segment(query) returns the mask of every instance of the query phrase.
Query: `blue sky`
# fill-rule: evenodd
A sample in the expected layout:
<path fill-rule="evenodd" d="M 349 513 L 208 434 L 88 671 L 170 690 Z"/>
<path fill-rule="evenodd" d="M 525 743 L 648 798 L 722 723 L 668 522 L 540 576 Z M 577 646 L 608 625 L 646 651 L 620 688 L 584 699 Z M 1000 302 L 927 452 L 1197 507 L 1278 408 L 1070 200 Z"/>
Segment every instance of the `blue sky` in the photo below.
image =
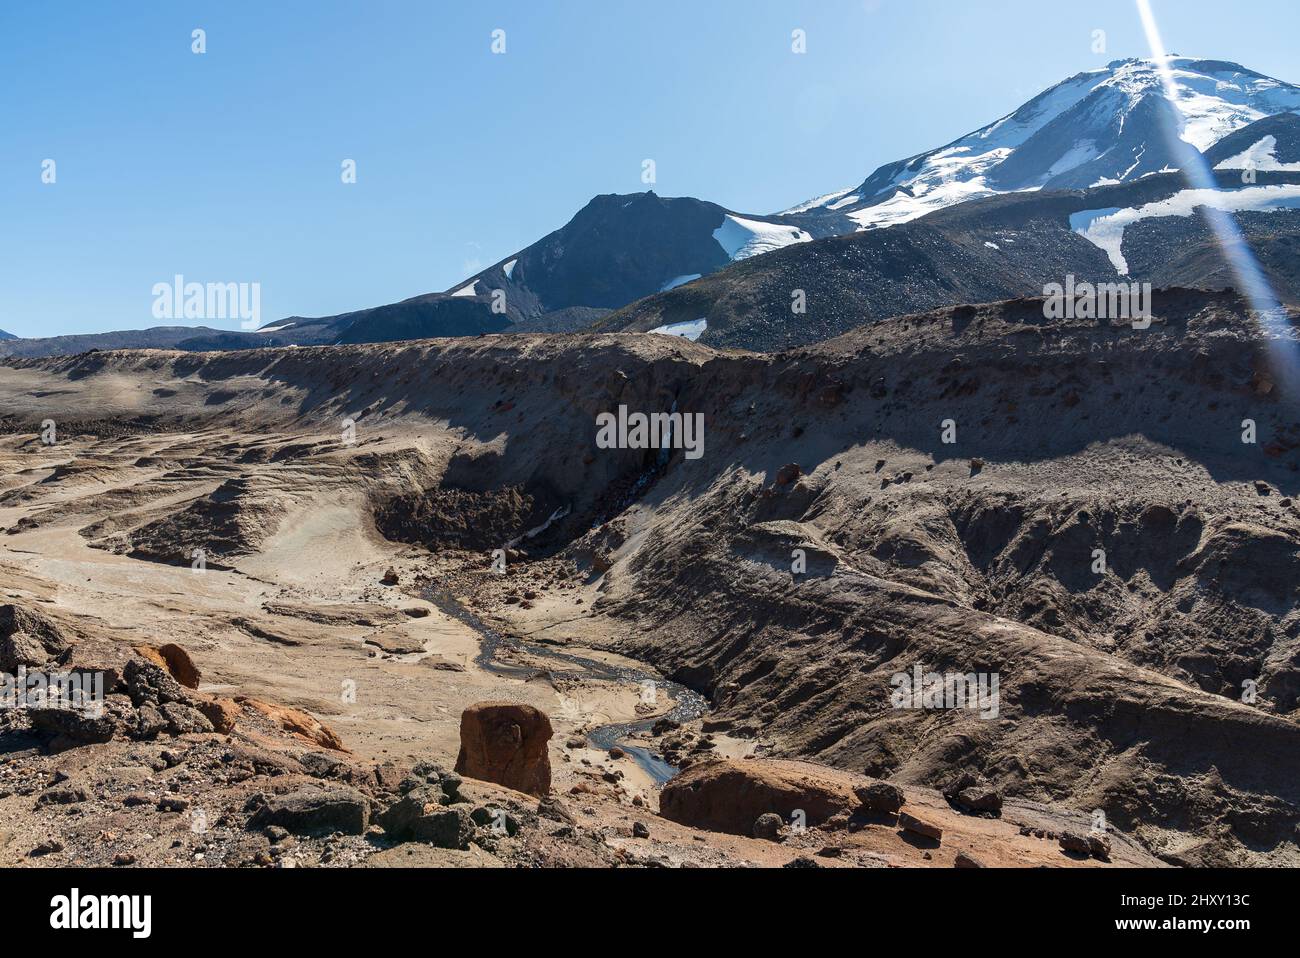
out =
<path fill-rule="evenodd" d="M 0 3 L 0 328 L 26 337 L 150 326 L 153 285 L 181 274 L 193 282 L 260 282 L 263 322 L 290 315 L 329 315 L 443 289 L 559 227 L 596 193 L 639 191 L 642 160 L 656 160 L 659 194 L 698 196 L 742 212 L 774 212 L 821 193 L 854 185 L 880 164 L 937 146 L 1001 116 L 1067 75 L 1146 52 L 1133 0 L 503 0 L 274 0 Z M 1300 81 L 1293 39 L 1300 34 L 1300 7 L 1291 0 L 1257 0 L 1237 12 L 1209 0 L 1153 0 L 1168 48 L 1175 52 L 1237 61 L 1283 80 Z M 791 54 L 791 30 L 806 30 L 808 53 Z M 357 184 L 340 182 L 345 158 L 357 161 Z M 491 53 L 492 30 L 506 30 L 506 54 Z M 55 184 L 40 182 L 45 158 L 58 164 Z M 195 28 L 207 33 L 207 53 L 190 51 Z M 1092 53 L 1092 32 L 1106 30 L 1107 52 Z"/>

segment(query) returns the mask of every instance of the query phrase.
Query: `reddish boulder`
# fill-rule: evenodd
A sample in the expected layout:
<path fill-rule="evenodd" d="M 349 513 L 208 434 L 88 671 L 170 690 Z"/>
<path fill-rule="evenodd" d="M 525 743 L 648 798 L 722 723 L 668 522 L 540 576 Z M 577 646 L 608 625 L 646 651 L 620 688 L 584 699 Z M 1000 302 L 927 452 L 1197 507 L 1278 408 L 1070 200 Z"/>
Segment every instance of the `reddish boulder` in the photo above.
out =
<path fill-rule="evenodd" d="M 678 823 L 707 830 L 750 836 L 760 816 L 771 813 L 788 821 L 796 810 L 802 810 L 806 826 L 817 826 L 839 813 L 852 813 L 860 804 L 852 789 L 860 780 L 834 771 L 796 762 L 717 759 L 695 764 L 665 785 L 659 802 L 662 816 Z"/>
<path fill-rule="evenodd" d="M 779 469 L 775 478 L 775 485 L 781 488 L 785 487 L 797 481 L 802 476 L 802 470 L 800 466 L 792 463 L 784 466 Z"/>
<path fill-rule="evenodd" d="M 539 796 L 548 795 L 551 785 L 551 771 L 548 752 L 548 742 L 553 733 L 550 721 L 544 713 L 529 705 L 503 702 L 480 702 L 467 707 L 461 717 L 461 746 L 455 767 L 457 773 L 470 778 L 494 783 L 522 792 Z"/>
<path fill-rule="evenodd" d="M 898 818 L 898 824 L 904 830 L 935 841 L 941 841 L 943 833 L 940 827 L 906 812 L 900 812 Z"/>

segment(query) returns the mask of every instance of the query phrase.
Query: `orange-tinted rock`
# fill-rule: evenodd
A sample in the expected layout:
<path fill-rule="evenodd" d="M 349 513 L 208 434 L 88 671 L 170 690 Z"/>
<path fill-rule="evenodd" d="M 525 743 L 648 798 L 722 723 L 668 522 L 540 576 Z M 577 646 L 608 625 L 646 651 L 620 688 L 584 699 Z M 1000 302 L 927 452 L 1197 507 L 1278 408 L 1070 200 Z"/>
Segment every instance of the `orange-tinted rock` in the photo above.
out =
<path fill-rule="evenodd" d="M 217 697 L 199 702 L 196 707 L 212 724 L 216 732 L 227 734 L 235 730 L 240 711 L 239 705 L 232 699 Z"/>
<path fill-rule="evenodd" d="M 191 689 L 198 689 L 201 679 L 201 673 L 186 651 L 178 645 L 170 643 L 159 647 L 148 645 L 136 646 L 135 651 L 147 660 L 165 670 L 182 685 Z"/>
<path fill-rule="evenodd" d="M 701 829 L 750 836 L 759 816 L 772 812 L 788 821 L 796 810 L 802 810 L 807 826 L 817 826 L 840 812 L 852 812 L 860 804 L 853 791 L 852 784 L 833 775 L 820 776 L 809 767 L 794 763 L 774 763 L 740 760 L 714 760 L 695 764 L 665 785 L 660 799 L 661 814 L 670 820 Z"/>
<path fill-rule="evenodd" d="M 347 751 L 342 741 L 334 731 L 307 713 L 300 710 L 268 703 L 258 700 L 241 696 L 236 698 L 237 702 L 275 723 L 281 729 L 318 746 L 337 751 Z"/>
<path fill-rule="evenodd" d="M 498 784 L 522 792 L 539 796 L 548 794 L 551 784 L 551 771 L 547 744 L 553 733 L 549 719 L 543 712 L 529 705 L 503 702 L 480 702 L 467 707 L 461 717 L 461 745 L 455 768 L 456 772 L 467 777 Z"/>

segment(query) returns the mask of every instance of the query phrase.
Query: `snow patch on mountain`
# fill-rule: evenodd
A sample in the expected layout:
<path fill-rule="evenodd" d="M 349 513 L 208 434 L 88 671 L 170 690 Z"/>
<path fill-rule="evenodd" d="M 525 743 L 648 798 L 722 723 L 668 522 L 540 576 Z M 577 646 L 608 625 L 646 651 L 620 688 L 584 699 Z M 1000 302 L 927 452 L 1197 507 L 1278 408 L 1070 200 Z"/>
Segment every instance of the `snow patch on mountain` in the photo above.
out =
<path fill-rule="evenodd" d="M 811 235 L 799 228 L 747 219 L 731 214 L 726 214 L 722 225 L 712 235 L 733 262 L 798 243 L 811 242 Z"/>
<path fill-rule="evenodd" d="M 478 280 L 477 279 L 452 293 L 451 296 L 456 297 L 473 297 L 477 295 Z"/>
<path fill-rule="evenodd" d="M 1128 275 L 1129 267 L 1122 251 L 1123 237 L 1127 227 L 1144 219 L 1175 216 L 1188 217 L 1202 207 L 1228 212 L 1272 212 L 1283 209 L 1300 209 L 1300 184 L 1256 187 L 1227 191 L 1212 189 L 1191 189 L 1183 190 L 1166 199 L 1134 208 L 1081 211 L 1070 216 L 1070 225 L 1073 230 L 1103 250 L 1121 275 Z"/>
<path fill-rule="evenodd" d="M 702 274 L 694 273 L 675 277 L 666 282 L 660 289 L 660 292 L 666 292 L 701 278 Z"/>
<path fill-rule="evenodd" d="M 514 269 L 518 261 L 517 259 L 512 259 L 502 267 L 504 273 L 507 279 L 512 279 Z"/>
<path fill-rule="evenodd" d="M 1282 163 L 1276 158 L 1277 140 L 1275 136 L 1269 135 L 1259 140 L 1245 151 L 1218 164 L 1215 170 L 1241 170 L 1250 169 L 1262 172 L 1300 172 L 1300 163 Z"/>
<path fill-rule="evenodd" d="M 1073 169 L 1101 156 L 1093 139 L 1079 141 L 1068 151 L 1047 171 L 1046 178 L 1050 178 Z"/>
<path fill-rule="evenodd" d="M 651 330 L 649 333 L 682 337 L 693 342 L 698 340 L 707 329 L 707 318 L 702 318 L 697 320 L 664 325 Z"/>
<path fill-rule="evenodd" d="M 789 209 L 782 211 L 779 215 L 790 215 L 803 213 L 816 208 L 827 207 L 832 203 L 846 196 L 854 191 L 854 187 L 850 187 L 816 197 Z"/>

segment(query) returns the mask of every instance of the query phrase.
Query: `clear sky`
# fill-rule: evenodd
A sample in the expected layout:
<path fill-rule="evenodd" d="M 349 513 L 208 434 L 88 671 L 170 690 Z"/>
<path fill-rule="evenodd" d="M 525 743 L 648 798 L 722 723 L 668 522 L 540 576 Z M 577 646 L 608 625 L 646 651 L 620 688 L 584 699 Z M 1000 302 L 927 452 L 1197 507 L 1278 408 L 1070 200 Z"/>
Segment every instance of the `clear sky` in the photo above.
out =
<path fill-rule="evenodd" d="M 819 194 L 857 184 L 880 164 L 933 148 L 983 125 L 1067 76 L 1123 57 L 1147 54 L 1134 0 L 366 0 L 46 0 L 37 4 L 3 0 L 0 17 L 0 328 L 25 337 L 150 326 L 153 285 L 182 273 L 188 281 L 261 283 L 263 322 L 290 315 L 329 315 L 443 289 L 558 228 L 597 193 L 640 191 L 643 159 L 655 159 L 660 195 L 702 197 L 741 212 L 772 213 Z M 1264 0 L 1227 7 L 1217 0 L 1153 0 L 1170 52 L 1237 61 L 1263 73 L 1299 83 L 1300 3 Z M 790 52 L 794 29 L 806 30 L 807 54 Z M 341 163 L 356 160 L 357 183 L 341 183 Z M 192 30 L 206 30 L 206 54 L 192 53 Z M 45 159 L 55 159 L 56 183 L 41 183 Z M 1106 30 L 1106 53 L 1093 53 L 1093 30 Z M 505 30 L 506 53 L 491 52 L 495 29 Z"/>

